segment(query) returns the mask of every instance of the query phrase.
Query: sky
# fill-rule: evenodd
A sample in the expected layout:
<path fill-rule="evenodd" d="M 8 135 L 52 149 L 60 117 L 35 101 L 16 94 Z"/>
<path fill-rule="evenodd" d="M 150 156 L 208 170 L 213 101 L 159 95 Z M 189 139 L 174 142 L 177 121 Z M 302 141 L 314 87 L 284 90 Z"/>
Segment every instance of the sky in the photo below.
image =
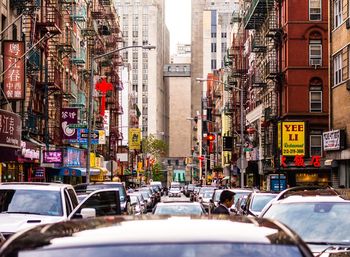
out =
<path fill-rule="evenodd" d="M 176 43 L 184 43 L 191 44 L 191 0 L 165 0 L 166 7 L 165 8 L 165 16 L 166 24 L 169 30 L 170 34 L 170 54 L 174 54 L 176 51 Z"/>

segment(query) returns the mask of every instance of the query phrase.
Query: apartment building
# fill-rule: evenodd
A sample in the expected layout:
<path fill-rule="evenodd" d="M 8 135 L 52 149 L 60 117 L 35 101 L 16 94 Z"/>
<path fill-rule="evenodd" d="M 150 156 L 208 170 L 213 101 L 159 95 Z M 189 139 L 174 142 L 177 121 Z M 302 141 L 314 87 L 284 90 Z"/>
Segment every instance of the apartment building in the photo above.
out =
<path fill-rule="evenodd" d="M 326 162 L 332 170 L 332 178 L 333 186 L 337 187 L 340 186 L 350 188 L 350 169 L 349 171 L 350 155 L 349 143 L 350 141 L 350 120 L 348 115 L 350 106 L 348 101 L 350 89 L 349 67 L 349 61 L 350 23 L 350 2 L 347 0 L 334 0 L 330 1 L 329 18 L 329 52 L 330 60 L 329 73 L 330 107 L 329 130 L 323 134 L 323 148 L 326 153 Z"/>

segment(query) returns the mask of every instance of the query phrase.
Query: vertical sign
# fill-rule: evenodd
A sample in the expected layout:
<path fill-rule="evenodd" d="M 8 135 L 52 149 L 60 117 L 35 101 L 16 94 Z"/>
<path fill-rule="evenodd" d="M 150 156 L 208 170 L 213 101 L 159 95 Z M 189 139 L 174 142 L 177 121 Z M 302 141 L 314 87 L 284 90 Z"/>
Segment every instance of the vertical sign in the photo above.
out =
<path fill-rule="evenodd" d="M 10 100 L 17 100 L 24 99 L 24 83 L 25 79 L 24 68 L 24 58 L 19 59 L 24 53 L 25 48 L 23 41 L 3 41 L 4 57 L 4 66 L 3 70 L 6 71 L 4 75 L 4 90 L 6 97 Z"/>
<path fill-rule="evenodd" d="M 3 110 L 0 109 L 0 146 L 7 147 L 16 148 L 20 148 L 21 146 L 21 138 L 22 128 L 21 117 L 18 115 L 14 113 Z"/>
<path fill-rule="evenodd" d="M 305 155 L 305 122 L 282 122 L 282 156 L 286 156 Z"/>
<path fill-rule="evenodd" d="M 281 150 L 282 137 L 281 130 L 281 122 L 278 122 L 277 127 L 278 130 L 277 135 L 278 136 L 277 145 L 278 150 Z"/>
<path fill-rule="evenodd" d="M 141 133 L 140 128 L 129 128 L 129 150 L 140 150 L 141 146 Z"/>
<path fill-rule="evenodd" d="M 109 133 L 110 117 L 110 110 L 105 110 L 103 118 L 104 132 L 105 130 L 105 136 L 109 137 Z"/>
<path fill-rule="evenodd" d="M 76 108 L 62 108 L 61 113 L 61 125 L 62 133 L 61 131 L 62 139 L 65 140 L 76 140 L 77 138 L 77 129 L 68 127 L 71 124 L 77 124 L 78 120 L 78 109 Z"/>

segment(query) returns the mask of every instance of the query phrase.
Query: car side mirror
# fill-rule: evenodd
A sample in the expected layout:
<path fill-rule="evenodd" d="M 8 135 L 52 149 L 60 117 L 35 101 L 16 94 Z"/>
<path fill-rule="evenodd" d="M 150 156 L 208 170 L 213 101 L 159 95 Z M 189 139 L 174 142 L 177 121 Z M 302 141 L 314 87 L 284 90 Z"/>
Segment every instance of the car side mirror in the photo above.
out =
<path fill-rule="evenodd" d="M 83 219 L 90 218 L 95 218 L 96 216 L 96 209 L 92 208 L 84 208 L 80 211 L 82 212 L 80 213 Z"/>

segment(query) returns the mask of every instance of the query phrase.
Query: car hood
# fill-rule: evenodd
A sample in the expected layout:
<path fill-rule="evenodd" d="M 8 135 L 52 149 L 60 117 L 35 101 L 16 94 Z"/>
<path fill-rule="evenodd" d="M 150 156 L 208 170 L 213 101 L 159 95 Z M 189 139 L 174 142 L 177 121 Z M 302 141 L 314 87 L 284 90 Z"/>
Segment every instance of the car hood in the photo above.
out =
<path fill-rule="evenodd" d="M 22 214 L 18 214 L 1 213 L 0 216 L 0 232 L 13 233 L 14 233 L 21 230 L 33 227 L 40 224 L 44 224 L 53 223 L 65 220 L 66 219 L 62 216 L 46 216 L 40 215 Z"/>

